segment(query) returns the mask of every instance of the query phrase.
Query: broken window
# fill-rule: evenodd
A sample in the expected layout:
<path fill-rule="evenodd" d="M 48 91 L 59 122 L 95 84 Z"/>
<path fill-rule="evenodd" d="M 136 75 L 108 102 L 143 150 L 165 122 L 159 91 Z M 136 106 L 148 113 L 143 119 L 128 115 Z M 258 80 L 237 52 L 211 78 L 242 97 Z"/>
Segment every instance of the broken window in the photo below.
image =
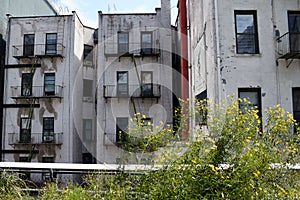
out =
<path fill-rule="evenodd" d="M 31 96 L 32 94 L 32 73 L 23 73 L 22 76 L 21 91 L 21 95 L 24 96 Z"/>
<path fill-rule="evenodd" d="M 128 73 L 127 71 L 123 71 L 121 72 L 117 72 L 117 96 L 128 96 Z"/>
<path fill-rule="evenodd" d="M 142 84 L 141 88 L 142 92 L 141 95 L 144 96 L 152 96 L 153 94 L 153 79 L 152 72 L 150 72 L 142 71 L 141 74 L 142 78 L 141 81 L 142 79 Z"/>
<path fill-rule="evenodd" d="M 259 54 L 258 41 L 257 23 L 256 16 L 256 11 L 235 11 L 235 24 L 236 38 L 236 42 L 237 54 Z"/>
<path fill-rule="evenodd" d="M 55 73 L 45 73 L 44 78 L 44 92 L 45 96 L 48 96 L 55 95 Z"/>
<path fill-rule="evenodd" d="M 46 34 L 46 55 L 51 55 L 56 54 L 57 48 L 57 34 L 55 33 L 50 33 Z"/>
<path fill-rule="evenodd" d="M 128 129 L 128 118 L 126 117 L 119 117 L 117 118 L 116 119 L 116 143 L 122 143 L 126 142 L 126 136 Z"/>
<path fill-rule="evenodd" d="M 34 54 L 34 45 L 35 35 L 33 34 L 25 34 L 24 37 L 24 42 L 23 55 L 26 56 L 33 56 Z"/>
<path fill-rule="evenodd" d="M 141 35 L 141 53 L 144 54 L 151 54 L 152 52 L 152 32 L 142 32 Z"/>
<path fill-rule="evenodd" d="M 129 34 L 127 33 L 122 32 L 118 33 L 118 53 L 121 54 L 125 54 L 129 52 Z"/>
<path fill-rule="evenodd" d="M 51 143 L 54 142 L 55 138 L 54 133 L 54 118 L 52 117 L 46 117 L 48 118 L 43 118 L 43 142 L 47 143 Z"/>

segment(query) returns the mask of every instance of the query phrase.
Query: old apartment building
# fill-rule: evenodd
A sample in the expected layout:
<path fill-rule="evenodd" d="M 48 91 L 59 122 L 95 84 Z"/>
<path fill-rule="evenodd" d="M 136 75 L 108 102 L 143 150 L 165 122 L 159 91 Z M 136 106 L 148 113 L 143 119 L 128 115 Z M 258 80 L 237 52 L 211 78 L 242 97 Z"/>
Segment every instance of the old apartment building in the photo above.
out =
<path fill-rule="evenodd" d="M 94 29 L 83 25 L 75 12 L 69 15 L 18 17 L 8 16 L 7 50 L 5 64 L 4 80 L 2 154 L 2 161 L 27 162 L 89 163 L 120 163 L 125 155 L 128 162 L 137 162 L 122 149 L 122 144 L 126 141 L 125 132 L 128 132 L 129 119 L 138 113 L 146 116 L 145 124 L 151 123 L 162 127 L 173 124 L 172 63 L 172 41 L 170 11 L 170 0 L 161 0 L 161 8 L 156 8 L 154 13 L 103 14 L 99 11 L 99 29 Z"/>
<path fill-rule="evenodd" d="M 97 98 L 97 157 L 99 161 L 108 163 L 133 162 L 138 162 L 120 147 L 126 140 L 126 133 L 130 118 L 133 118 L 136 113 L 146 116 L 144 124 L 152 123 L 156 126 L 161 126 L 172 125 L 172 116 L 173 112 L 172 97 L 172 51 L 171 46 L 172 42 L 171 31 L 170 6 L 170 0 L 161 0 L 161 8 L 156 8 L 155 13 L 123 14 L 105 14 L 99 11 L 99 37 Z"/>
<path fill-rule="evenodd" d="M 264 120 L 265 118 L 263 111 L 266 108 L 280 103 L 284 109 L 294 114 L 295 119 L 300 120 L 300 16 L 300 2 L 297 0 L 258 0 L 246 1 L 234 0 L 230 1 L 224 0 L 216 0 L 212 1 L 200 0 L 187 0 L 188 19 L 190 28 L 189 35 L 190 40 L 189 47 L 190 53 L 189 60 L 192 67 L 190 72 L 190 95 L 199 99 L 208 98 L 218 103 L 228 95 L 234 95 L 241 98 L 249 98 L 253 105 L 257 105 Z"/>
<path fill-rule="evenodd" d="M 8 17 L 8 27 L 7 48 L 4 82 L 4 100 L 2 154 L 3 161 L 29 162 L 55 162 L 78 163 L 93 163 L 92 154 L 95 154 L 95 142 L 92 138 L 94 134 L 91 121 L 95 121 L 94 98 L 92 90 L 96 69 L 94 51 L 94 35 L 95 29 L 84 26 L 74 11 L 72 15 L 58 16 L 16 17 Z M 85 147 L 89 145 L 89 150 Z"/>

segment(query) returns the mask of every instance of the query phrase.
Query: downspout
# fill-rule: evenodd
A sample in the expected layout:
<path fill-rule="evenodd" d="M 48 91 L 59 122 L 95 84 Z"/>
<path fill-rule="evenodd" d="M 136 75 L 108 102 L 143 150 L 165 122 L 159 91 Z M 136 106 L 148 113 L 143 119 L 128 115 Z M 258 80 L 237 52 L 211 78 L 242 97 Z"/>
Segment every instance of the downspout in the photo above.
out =
<path fill-rule="evenodd" d="M 180 31 L 180 35 L 181 55 L 181 97 L 184 102 L 182 108 L 182 112 L 183 116 L 187 116 L 188 112 L 188 105 L 187 101 L 189 96 L 189 88 L 188 81 L 189 83 L 188 70 L 188 57 L 187 36 L 187 15 L 186 0 L 179 0 L 179 11 Z M 183 141 L 187 140 L 188 136 L 188 127 L 182 129 L 182 139 Z M 185 126 L 186 125 L 190 124 L 189 123 L 187 118 L 185 122 Z"/>
<path fill-rule="evenodd" d="M 215 98 L 215 103 L 217 103 L 221 102 L 221 98 L 222 98 L 221 94 L 220 79 L 220 62 L 221 64 L 220 55 L 220 49 L 219 42 L 220 38 L 219 33 L 219 19 L 218 4 L 218 0 L 214 0 L 214 6 L 213 11 L 214 9 L 215 27 L 215 39 L 214 37 L 216 48 L 215 52 L 216 54 L 216 66 L 217 64 L 215 71 L 216 69 L 215 80 L 216 84 L 215 87 L 216 87 L 214 92 Z"/>

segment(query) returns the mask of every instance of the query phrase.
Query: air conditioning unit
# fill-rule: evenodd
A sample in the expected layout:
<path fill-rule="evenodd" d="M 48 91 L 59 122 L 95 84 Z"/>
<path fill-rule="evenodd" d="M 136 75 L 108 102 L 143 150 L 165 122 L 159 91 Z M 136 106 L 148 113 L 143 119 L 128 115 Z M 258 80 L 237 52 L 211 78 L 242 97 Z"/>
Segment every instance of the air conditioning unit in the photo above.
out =
<path fill-rule="evenodd" d="M 45 142 L 49 143 L 54 141 L 54 137 L 52 136 L 44 136 L 43 138 L 43 142 Z"/>

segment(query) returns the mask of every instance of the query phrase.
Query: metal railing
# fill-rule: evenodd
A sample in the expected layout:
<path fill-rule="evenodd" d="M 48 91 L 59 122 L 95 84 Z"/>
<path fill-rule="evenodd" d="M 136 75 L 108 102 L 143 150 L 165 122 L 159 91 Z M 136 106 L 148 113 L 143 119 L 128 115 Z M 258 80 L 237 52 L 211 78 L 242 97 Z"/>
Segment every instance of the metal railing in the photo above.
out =
<path fill-rule="evenodd" d="M 13 45 L 13 57 L 17 58 L 20 57 L 42 56 L 53 57 L 63 57 L 64 49 L 65 48 L 63 44 L 59 43 L 55 44 L 50 44 L 48 45 L 44 44 L 24 45 Z"/>
<path fill-rule="evenodd" d="M 19 133 L 8 133 L 8 141 L 10 145 L 23 144 L 55 144 L 59 145 L 62 144 L 62 137 L 63 133 L 52 133 L 48 134 L 38 133 L 27 133 L 23 134 Z"/>
<path fill-rule="evenodd" d="M 288 32 L 276 39 L 277 43 L 277 50 L 279 58 L 287 58 L 285 59 L 294 58 L 300 58 L 300 33 L 294 33 Z"/>
<path fill-rule="evenodd" d="M 63 86 L 55 85 L 52 91 L 52 87 L 51 90 L 47 90 L 44 86 L 34 86 L 30 88 L 26 88 L 19 86 L 11 86 L 11 98 L 33 98 L 31 97 L 38 98 L 62 98 L 63 96 Z"/>
<path fill-rule="evenodd" d="M 158 56 L 160 53 L 160 45 L 159 40 L 155 40 L 157 41 L 152 42 L 151 46 L 147 47 L 143 47 L 141 43 L 135 43 L 121 44 L 121 45 L 115 42 L 105 42 L 104 45 L 104 54 L 107 55 L 117 55 L 121 56 L 122 55 L 126 55 L 145 56 Z"/>
<path fill-rule="evenodd" d="M 119 87 L 118 85 L 105 85 L 104 88 L 104 92 L 103 96 L 106 98 L 115 98 L 122 97 L 129 98 L 127 97 L 142 98 L 159 98 L 161 95 L 161 90 L 160 85 L 154 84 L 144 84 L 140 86 L 138 85 L 131 85 Z"/>

